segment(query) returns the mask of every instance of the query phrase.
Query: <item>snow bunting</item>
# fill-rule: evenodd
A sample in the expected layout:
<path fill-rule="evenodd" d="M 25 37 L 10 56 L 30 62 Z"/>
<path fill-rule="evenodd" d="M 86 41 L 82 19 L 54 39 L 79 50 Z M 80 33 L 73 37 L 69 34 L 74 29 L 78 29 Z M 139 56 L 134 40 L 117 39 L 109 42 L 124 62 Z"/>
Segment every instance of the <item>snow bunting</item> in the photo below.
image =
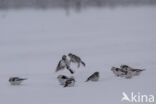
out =
<path fill-rule="evenodd" d="M 87 78 L 86 82 L 91 81 L 98 81 L 100 76 L 99 77 L 99 72 L 96 72 L 94 73 L 90 76 Z"/>
<path fill-rule="evenodd" d="M 61 85 L 65 87 L 70 87 L 74 86 L 75 82 L 75 81 L 74 77 L 70 77 L 70 78 L 64 75 L 59 75 L 57 78 L 60 84 Z"/>
<path fill-rule="evenodd" d="M 77 66 L 79 69 L 81 63 L 83 66 L 87 66 L 86 65 L 81 59 L 81 58 L 71 53 L 68 54 L 68 55 L 70 58 L 70 62 L 77 63 L 79 65 Z"/>
<path fill-rule="evenodd" d="M 71 73 L 73 74 L 74 73 L 72 69 L 70 67 L 70 62 L 67 58 L 66 55 L 63 55 L 61 60 L 59 62 L 57 66 L 56 71 L 57 72 L 64 69 L 65 68 L 67 68 L 70 72 Z"/>
<path fill-rule="evenodd" d="M 131 67 L 127 65 L 122 65 L 119 67 L 123 70 L 127 71 L 127 72 L 132 74 L 132 76 L 136 76 L 140 74 L 141 72 L 145 70 L 146 69 L 136 69 Z"/>
<path fill-rule="evenodd" d="M 9 78 L 9 81 L 11 85 L 19 85 L 23 82 L 22 81 L 27 80 L 24 78 L 14 77 L 10 77 L 12 78 Z"/>

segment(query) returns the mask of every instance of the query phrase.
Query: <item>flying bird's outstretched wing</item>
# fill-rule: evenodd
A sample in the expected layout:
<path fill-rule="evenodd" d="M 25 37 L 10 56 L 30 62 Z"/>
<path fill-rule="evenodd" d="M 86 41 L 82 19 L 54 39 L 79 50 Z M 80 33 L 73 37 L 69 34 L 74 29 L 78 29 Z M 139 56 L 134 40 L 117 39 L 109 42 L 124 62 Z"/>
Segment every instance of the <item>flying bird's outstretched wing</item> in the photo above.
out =
<path fill-rule="evenodd" d="M 62 60 L 61 62 L 60 60 L 56 68 L 56 72 L 57 72 L 65 68 L 65 65 L 62 64 Z"/>

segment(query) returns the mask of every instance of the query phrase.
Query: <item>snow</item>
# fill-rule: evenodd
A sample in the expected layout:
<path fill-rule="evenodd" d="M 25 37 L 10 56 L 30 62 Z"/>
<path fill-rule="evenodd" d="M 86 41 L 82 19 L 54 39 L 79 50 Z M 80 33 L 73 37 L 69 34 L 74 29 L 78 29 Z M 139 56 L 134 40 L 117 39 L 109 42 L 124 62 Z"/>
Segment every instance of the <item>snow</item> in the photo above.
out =
<path fill-rule="evenodd" d="M 156 28 L 156 7 L 124 7 L 126 8 L 118 7 L 120 8 L 109 9 L 105 8 L 95 9 L 87 9 L 81 12 L 70 11 L 68 16 L 65 11 L 61 10 L 17 10 L 0 11 L 0 85 L 0 104 L 96 104 L 101 104 L 105 103 L 114 104 L 124 104 L 127 102 L 121 102 L 122 92 L 131 93 L 131 92 L 145 94 L 156 94 L 155 74 L 156 62 Z M 60 86 L 56 78 L 59 74 L 64 74 L 69 76 L 73 76 L 66 70 L 55 73 L 55 69 L 59 61 L 63 54 L 67 54 L 71 52 L 79 56 L 87 63 L 85 68 L 81 66 L 78 70 L 75 64 L 71 66 L 75 72 L 74 76 L 76 80 L 76 84 L 75 87 L 64 88 Z M 110 70 L 112 66 L 118 67 L 122 64 L 127 64 L 135 68 L 145 68 L 147 71 L 142 72 L 140 76 L 134 77 L 131 79 L 116 78 Z M 16 76 L 25 78 L 29 78 L 20 86 L 11 86 L 8 81 L 9 77 L 13 76 Z M 88 76 L 89 76 L 96 71 L 100 71 L 100 82 L 84 82 Z"/>

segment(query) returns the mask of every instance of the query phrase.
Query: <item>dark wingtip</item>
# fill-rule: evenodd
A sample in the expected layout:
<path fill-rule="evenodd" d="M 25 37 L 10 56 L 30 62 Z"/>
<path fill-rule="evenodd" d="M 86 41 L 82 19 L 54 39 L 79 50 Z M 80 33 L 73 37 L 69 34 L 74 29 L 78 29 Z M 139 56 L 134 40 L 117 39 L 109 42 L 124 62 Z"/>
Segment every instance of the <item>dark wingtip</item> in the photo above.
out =
<path fill-rule="evenodd" d="M 22 78 L 22 80 L 27 80 L 27 78 Z"/>

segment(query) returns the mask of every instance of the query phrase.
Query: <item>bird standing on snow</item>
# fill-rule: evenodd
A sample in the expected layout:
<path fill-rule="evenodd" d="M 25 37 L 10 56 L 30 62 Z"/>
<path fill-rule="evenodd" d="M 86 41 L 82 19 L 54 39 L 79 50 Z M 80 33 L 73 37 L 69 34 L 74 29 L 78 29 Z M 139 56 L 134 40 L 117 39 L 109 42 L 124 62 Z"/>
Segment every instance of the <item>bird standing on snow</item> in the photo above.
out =
<path fill-rule="evenodd" d="M 79 65 L 77 66 L 79 69 L 81 63 L 84 67 L 86 65 L 81 59 L 81 58 L 71 53 L 68 54 L 68 55 L 70 58 L 70 62 L 77 63 Z"/>
<path fill-rule="evenodd" d="M 70 78 L 64 75 L 59 75 L 57 78 L 60 84 L 65 87 L 71 87 L 75 85 L 75 81 L 74 77 L 70 77 Z"/>
<path fill-rule="evenodd" d="M 9 78 L 9 81 L 11 85 L 19 85 L 23 82 L 22 81 L 27 80 L 24 78 L 14 77 L 10 77 L 12 78 Z"/>
<path fill-rule="evenodd" d="M 75 78 L 73 77 L 69 78 L 68 78 L 65 83 L 64 87 L 73 87 L 75 84 Z"/>
<path fill-rule="evenodd" d="M 94 73 L 90 76 L 87 78 L 86 82 L 91 81 L 98 81 L 100 76 L 99 77 L 99 72 L 96 72 Z"/>
<path fill-rule="evenodd" d="M 136 69 L 131 67 L 127 65 L 121 65 L 120 67 L 121 69 L 126 71 L 134 76 L 136 76 L 140 74 L 141 72 L 145 70 L 146 69 Z"/>
<path fill-rule="evenodd" d="M 56 69 L 56 72 L 61 70 L 65 68 L 67 68 L 70 72 L 72 75 L 74 73 L 72 69 L 70 67 L 70 62 L 67 58 L 66 55 L 63 55 L 61 60 L 59 62 Z"/>

